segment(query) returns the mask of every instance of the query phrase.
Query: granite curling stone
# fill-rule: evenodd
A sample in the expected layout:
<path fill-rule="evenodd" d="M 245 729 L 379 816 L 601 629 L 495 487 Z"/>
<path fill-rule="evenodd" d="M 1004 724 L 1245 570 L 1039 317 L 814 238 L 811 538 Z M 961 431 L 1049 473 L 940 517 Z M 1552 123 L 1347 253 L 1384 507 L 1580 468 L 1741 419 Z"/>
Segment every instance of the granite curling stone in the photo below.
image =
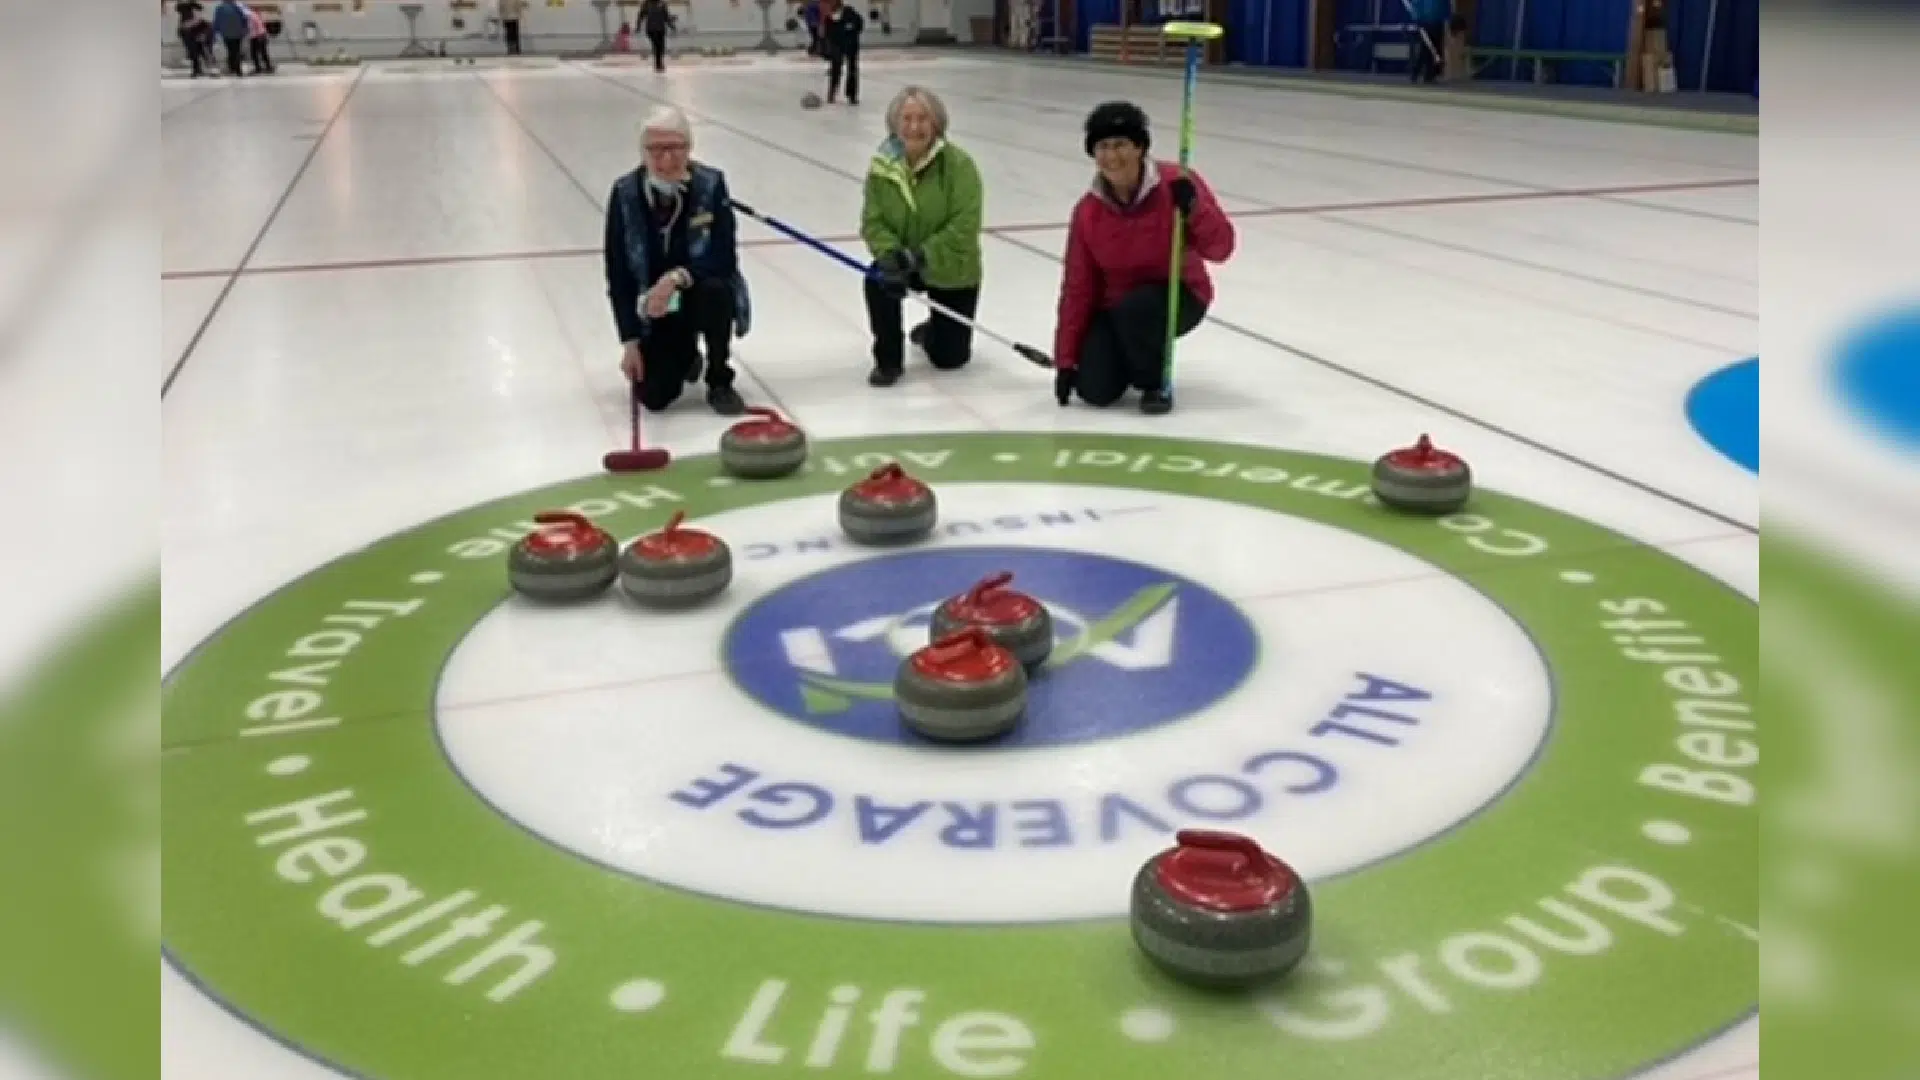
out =
<path fill-rule="evenodd" d="M 518 592 L 536 600 L 565 602 L 585 599 L 599 594 L 614 582 L 617 575 L 618 541 L 583 515 L 568 511 L 550 511 L 534 515 L 535 530 L 515 544 L 509 553 L 508 570 L 510 584 Z"/>
<path fill-rule="evenodd" d="M 1395 509 L 1438 514 L 1451 513 L 1461 508 L 1469 499 L 1472 487 L 1471 471 L 1466 462 L 1455 454 L 1435 447 L 1428 436 L 1422 434 L 1415 445 L 1390 452 L 1376 461 L 1372 475 L 1372 490 L 1380 502 Z"/>
<path fill-rule="evenodd" d="M 966 628 L 976 626 L 987 631 L 996 643 L 1012 652 L 1022 665 L 1030 671 L 1041 665 L 1050 655 L 1055 639 L 1053 620 L 1047 608 L 1031 596 L 1008 587 L 1013 577 L 1011 572 L 1002 571 L 983 579 L 966 592 L 945 601 L 936 608 L 930 620 L 930 640 L 939 640 Z"/>
<path fill-rule="evenodd" d="M 906 543 L 923 538 L 933 531 L 937 518 L 937 506 L 934 494 L 925 483 L 909 475 L 896 463 L 889 463 L 843 491 L 838 503 L 838 516 L 843 531 L 856 542 L 871 545 Z"/>
<path fill-rule="evenodd" d="M 1246 987 L 1287 974 L 1302 960 L 1310 944 L 1312 913 L 1309 891 L 1299 875 L 1248 837 L 1233 833 L 1204 830 L 1181 830 L 1176 837 L 1176 846 L 1149 859 L 1135 875 L 1131 899 L 1131 926 L 1135 943 L 1154 963 L 1178 979 L 1199 986 L 1224 989 Z"/>
<path fill-rule="evenodd" d="M 720 457 L 723 469 L 732 475 L 747 479 L 774 479 L 790 475 L 804 464 L 808 455 L 808 444 L 804 432 L 771 408 L 755 406 L 746 411 L 754 417 L 735 423 L 721 436 Z"/>
<path fill-rule="evenodd" d="M 969 627 L 925 646 L 903 660 L 897 672 L 894 688 L 897 705 L 909 728 L 923 737 L 942 742 L 979 742 L 1001 736 L 1014 729 L 1026 707 L 1028 679 L 1018 659 L 979 627 Z"/>
<path fill-rule="evenodd" d="M 733 562 L 729 546 L 718 537 L 706 531 L 682 527 L 686 512 L 677 510 L 663 530 L 636 539 L 619 558 L 619 579 L 622 590 L 637 602 L 652 607 L 680 607 L 698 604 L 724 591 L 732 580 Z"/>

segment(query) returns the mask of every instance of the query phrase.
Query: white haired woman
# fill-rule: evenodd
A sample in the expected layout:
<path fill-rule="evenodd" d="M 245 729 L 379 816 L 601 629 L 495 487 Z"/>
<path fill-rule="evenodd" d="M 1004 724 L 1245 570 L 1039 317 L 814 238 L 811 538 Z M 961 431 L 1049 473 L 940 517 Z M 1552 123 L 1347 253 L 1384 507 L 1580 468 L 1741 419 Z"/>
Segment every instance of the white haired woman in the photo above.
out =
<path fill-rule="evenodd" d="M 983 184 L 972 157 L 946 139 L 949 113 L 931 90 L 911 85 L 895 96 L 886 113 L 888 135 L 873 156 L 866 180 L 861 232 L 877 267 L 865 288 L 874 364 L 868 383 L 877 387 L 893 386 L 903 374 L 902 302 L 908 289 L 920 290 L 946 308 L 971 320 L 976 310 L 983 275 L 982 256 Z M 953 370 L 969 362 L 972 334 L 969 326 L 936 313 L 913 330 L 912 339 L 936 369 Z"/>
<path fill-rule="evenodd" d="M 692 138 L 686 115 L 676 108 L 661 105 L 646 118 L 641 130 L 642 165 L 616 180 L 607 205 L 604 256 L 608 294 L 624 350 L 621 369 L 637 385 L 642 405 L 655 412 L 669 407 L 704 370 L 708 405 L 717 413 L 731 417 L 744 411 L 731 362 L 731 338 L 747 334 L 750 314 L 746 283 L 739 269 L 736 220 L 723 172 L 691 158 Z M 698 349 L 705 343 L 704 365 Z"/>

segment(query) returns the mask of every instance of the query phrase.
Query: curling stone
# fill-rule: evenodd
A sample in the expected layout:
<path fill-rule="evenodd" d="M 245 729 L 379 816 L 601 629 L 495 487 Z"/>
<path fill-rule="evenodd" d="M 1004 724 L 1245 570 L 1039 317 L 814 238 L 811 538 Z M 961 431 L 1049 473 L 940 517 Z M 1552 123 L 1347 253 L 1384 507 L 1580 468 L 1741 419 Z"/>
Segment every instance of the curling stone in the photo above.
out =
<path fill-rule="evenodd" d="M 1049 610 L 1030 595 L 1008 588 L 1013 575 L 1004 571 L 983 579 L 966 592 L 945 601 L 934 610 L 930 624 L 930 638 L 939 640 L 967 627 L 976 626 L 986 631 L 998 644 L 1012 652 L 1025 668 L 1032 671 L 1048 658 L 1054 643 L 1054 626 Z"/>
<path fill-rule="evenodd" d="M 1028 678 L 1017 658 L 979 627 L 969 627 L 923 647 L 902 661 L 896 676 L 894 691 L 898 707 L 910 728 L 921 736 L 944 742 L 975 742 L 999 737 L 1014 728 L 1026 706 Z"/>
<path fill-rule="evenodd" d="M 897 462 L 878 468 L 867 478 L 845 489 L 839 499 L 838 517 L 843 530 L 856 542 L 873 545 L 909 542 L 923 538 L 931 532 L 937 520 L 937 506 L 934 494 L 926 484 L 908 475 Z"/>
<path fill-rule="evenodd" d="M 1149 859 L 1135 875 L 1131 899 L 1131 928 L 1136 945 L 1164 971 L 1194 985 L 1217 988 L 1244 987 L 1285 975 L 1302 960 L 1310 944 L 1312 914 L 1309 890 L 1298 874 L 1247 836 L 1207 830 L 1181 830 L 1173 847 Z"/>
<path fill-rule="evenodd" d="M 1372 490 L 1381 503 L 1395 509 L 1440 514 L 1452 513 L 1464 505 L 1470 496 L 1472 484 L 1470 467 L 1460 456 L 1433 446 L 1429 436 L 1422 434 L 1415 445 L 1390 452 L 1376 461 L 1372 476 Z"/>
<path fill-rule="evenodd" d="M 811 92 L 806 92 L 801 99 L 801 104 L 804 109 L 812 110 L 822 107 L 823 102 L 821 97 L 817 93 Z"/>
<path fill-rule="evenodd" d="M 699 529 L 682 528 L 686 512 L 677 510 L 663 530 L 636 539 L 619 558 L 619 579 L 622 590 L 637 602 L 650 607 L 690 607 L 721 593 L 733 579 L 731 550 L 721 538 Z"/>
<path fill-rule="evenodd" d="M 618 541 L 585 516 L 568 511 L 536 513 L 534 521 L 538 527 L 511 548 L 508 565 L 509 581 L 515 590 L 531 598 L 546 601 L 569 601 L 586 599 L 605 590 L 617 577 Z"/>
<path fill-rule="evenodd" d="M 808 446 L 804 432 L 771 408 L 755 406 L 745 410 L 755 418 L 737 422 L 724 432 L 720 441 L 720 456 L 723 469 L 732 475 L 748 479 L 771 479 L 786 476 L 800 468 L 807 458 Z"/>

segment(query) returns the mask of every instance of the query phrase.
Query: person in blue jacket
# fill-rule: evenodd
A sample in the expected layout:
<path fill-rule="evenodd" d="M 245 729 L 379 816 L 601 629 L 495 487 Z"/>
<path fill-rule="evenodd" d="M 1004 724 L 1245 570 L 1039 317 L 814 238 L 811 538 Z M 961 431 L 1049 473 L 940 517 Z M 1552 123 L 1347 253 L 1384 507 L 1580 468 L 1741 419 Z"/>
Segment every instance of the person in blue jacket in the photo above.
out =
<path fill-rule="evenodd" d="M 731 339 L 746 334 L 751 321 L 748 291 L 739 267 L 736 218 L 723 172 L 691 157 L 692 136 L 686 115 L 672 106 L 659 106 L 647 118 L 641 131 L 642 165 L 616 180 L 607 204 L 604 255 L 607 289 L 623 350 L 621 369 L 638 386 L 641 403 L 651 411 L 664 410 L 704 373 L 709 407 L 722 416 L 740 415 L 746 406 L 734 386 Z"/>
<path fill-rule="evenodd" d="M 1412 81 L 1432 83 L 1443 71 L 1448 26 L 1452 6 L 1450 0 L 1408 0 L 1417 26 L 1409 43 L 1412 50 L 1409 72 Z"/>
<path fill-rule="evenodd" d="M 237 0 L 223 0 L 215 7 L 210 21 L 216 34 L 224 43 L 226 55 L 226 68 L 229 75 L 238 77 L 243 74 L 241 66 L 243 50 L 249 36 L 249 21 L 247 9 Z"/>

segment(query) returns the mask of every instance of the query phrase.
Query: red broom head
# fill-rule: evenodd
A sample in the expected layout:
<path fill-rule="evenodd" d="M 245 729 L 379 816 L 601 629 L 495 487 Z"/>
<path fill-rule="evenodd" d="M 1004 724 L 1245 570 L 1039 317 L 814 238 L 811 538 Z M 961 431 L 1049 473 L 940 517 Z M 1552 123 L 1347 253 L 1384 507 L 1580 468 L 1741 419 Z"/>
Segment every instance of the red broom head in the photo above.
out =
<path fill-rule="evenodd" d="M 604 456 L 603 465 L 606 471 L 616 473 L 651 471 L 666 467 L 671 461 L 671 452 L 660 448 L 612 451 Z"/>

